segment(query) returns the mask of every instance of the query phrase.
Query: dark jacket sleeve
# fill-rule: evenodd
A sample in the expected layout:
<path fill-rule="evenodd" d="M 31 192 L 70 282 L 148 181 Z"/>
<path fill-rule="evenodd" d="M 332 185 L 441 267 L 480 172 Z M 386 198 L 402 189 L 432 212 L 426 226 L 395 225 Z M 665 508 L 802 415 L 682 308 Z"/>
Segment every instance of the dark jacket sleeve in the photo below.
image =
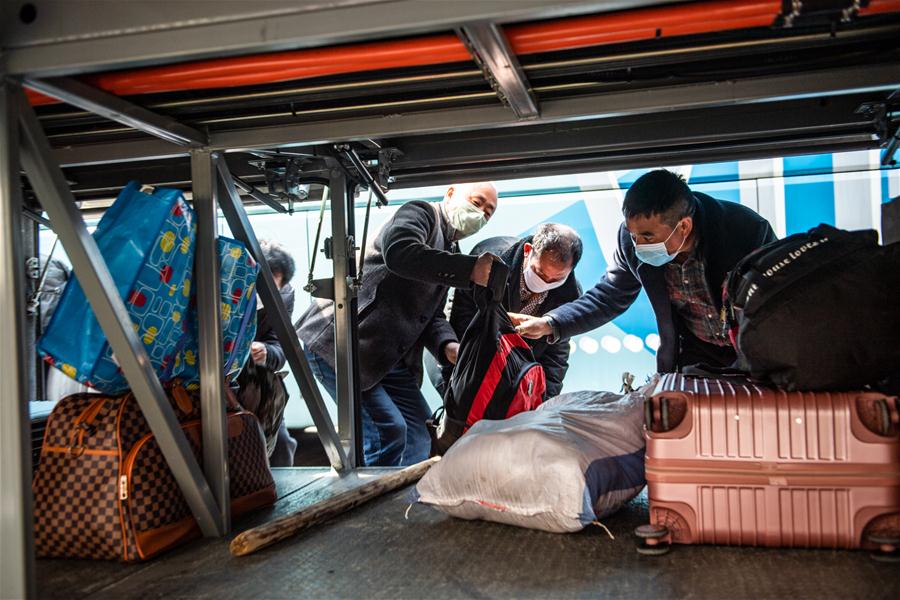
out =
<path fill-rule="evenodd" d="M 569 342 L 569 338 L 564 338 L 553 344 L 548 344 L 546 349 L 538 361 L 542 366 L 545 374 L 546 384 L 546 392 L 545 399 L 552 398 L 560 394 L 563 386 L 563 380 L 567 372 L 569 366 L 568 362 L 570 353 Z"/>
<path fill-rule="evenodd" d="M 621 225 L 619 237 L 619 242 L 612 263 L 599 283 L 576 300 L 563 305 L 547 313 L 555 322 L 559 339 L 565 339 L 600 327 L 623 313 L 634 302 L 641 290 L 641 284 L 627 263 L 622 247 L 624 239 L 631 243 L 627 230 Z"/>
<path fill-rule="evenodd" d="M 429 240 L 434 240 L 433 229 L 439 225 L 433 208 L 426 202 L 410 202 L 400 207 L 389 225 L 385 226 L 380 235 L 385 265 L 393 273 L 404 278 L 449 286 L 466 288 L 470 286 L 470 276 L 478 257 L 440 250 L 429 246 Z"/>
<path fill-rule="evenodd" d="M 279 371 L 284 367 L 286 360 L 281 344 L 272 328 L 269 329 L 264 338 L 259 340 L 266 345 L 266 359 L 265 364 L 266 368 L 272 371 Z"/>
<path fill-rule="evenodd" d="M 777 237 L 770 224 L 767 220 L 763 220 L 760 227 L 759 241 L 756 247 L 758 247 L 777 241 Z"/>
<path fill-rule="evenodd" d="M 284 353 L 283 348 L 272 327 L 268 326 L 266 332 L 257 340 L 266 344 L 267 357 L 265 367 L 272 371 L 278 371 L 284 368 L 286 361 L 286 357 Z M 293 311 L 295 295 L 293 290 L 288 283 L 281 291 L 281 298 L 285 306 L 289 322 Z"/>
<path fill-rule="evenodd" d="M 458 288 L 454 292 L 449 322 L 458 338 L 461 339 L 469 325 L 475 317 L 478 309 L 470 290 Z"/>
<path fill-rule="evenodd" d="M 458 342 L 459 338 L 451 325 L 447 320 L 444 313 L 444 303 L 443 301 L 435 312 L 423 333 L 424 342 L 427 349 L 437 360 L 441 365 L 446 366 L 450 364 L 443 352 L 444 345 L 451 342 Z"/>

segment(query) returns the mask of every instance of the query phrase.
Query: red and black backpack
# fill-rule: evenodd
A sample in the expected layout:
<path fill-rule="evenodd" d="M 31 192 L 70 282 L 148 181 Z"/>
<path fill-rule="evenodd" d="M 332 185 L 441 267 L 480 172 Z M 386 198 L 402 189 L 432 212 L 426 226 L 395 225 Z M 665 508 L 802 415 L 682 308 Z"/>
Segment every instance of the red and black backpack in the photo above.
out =
<path fill-rule="evenodd" d="M 522 412 L 535 409 L 542 403 L 546 388 L 545 376 L 542 366 L 535 361 L 532 350 L 525 340 L 517 333 L 509 317 L 500 305 L 510 268 L 504 262 L 494 262 L 487 288 L 476 285 L 473 294 L 479 310 L 462 337 L 458 358 L 445 393 L 443 405 L 429 423 L 432 439 L 432 454 L 443 454 L 468 428 L 481 419 L 501 420 Z"/>

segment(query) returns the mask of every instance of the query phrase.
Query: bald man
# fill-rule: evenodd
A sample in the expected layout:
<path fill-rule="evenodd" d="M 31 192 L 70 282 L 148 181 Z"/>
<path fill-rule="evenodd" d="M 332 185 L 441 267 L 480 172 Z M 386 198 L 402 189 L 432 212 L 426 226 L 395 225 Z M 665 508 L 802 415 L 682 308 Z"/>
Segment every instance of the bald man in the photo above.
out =
<path fill-rule="evenodd" d="M 430 451 L 430 437 L 424 422 L 432 415 L 421 391 L 423 349 L 427 348 L 443 365 L 455 364 L 459 347 L 458 339 L 443 312 L 449 287 L 467 288 L 474 284 L 486 285 L 495 256 L 488 253 L 477 256 L 459 254 L 457 242 L 479 231 L 493 215 L 497 207 L 497 191 L 491 183 L 483 182 L 449 186 L 441 203 L 414 201 L 402 205 L 365 250 L 363 282 L 358 296 L 360 376 L 365 461 L 368 466 L 407 466 L 426 459 Z M 336 397 L 333 302 L 317 298 L 295 325 L 315 375 L 332 396 Z"/>

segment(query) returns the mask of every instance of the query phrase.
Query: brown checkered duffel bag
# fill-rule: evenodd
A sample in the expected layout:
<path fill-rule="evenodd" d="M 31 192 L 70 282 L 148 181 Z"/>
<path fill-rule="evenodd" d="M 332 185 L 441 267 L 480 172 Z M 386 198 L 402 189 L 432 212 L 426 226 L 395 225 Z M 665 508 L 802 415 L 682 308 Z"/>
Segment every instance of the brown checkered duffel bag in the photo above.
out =
<path fill-rule="evenodd" d="M 42 458 L 33 482 L 36 550 L 39 557 L 54 557 L 143 560 L 199 536 L 200 531 L 148 425 L 131 394 L 115 397 L 98 394 L 77 394 L 61 400 L 49 418 L 42 447 Z M 233 517 L 275 501 L 275 486 L 268 464 L 265 443 L 257 418 L 253 414 L 231 408 L 227 414 L 230 482 Z M 199 399 L 179 386 L 167 386 L 168 394 L 196 457 L 201 460 Z"/>

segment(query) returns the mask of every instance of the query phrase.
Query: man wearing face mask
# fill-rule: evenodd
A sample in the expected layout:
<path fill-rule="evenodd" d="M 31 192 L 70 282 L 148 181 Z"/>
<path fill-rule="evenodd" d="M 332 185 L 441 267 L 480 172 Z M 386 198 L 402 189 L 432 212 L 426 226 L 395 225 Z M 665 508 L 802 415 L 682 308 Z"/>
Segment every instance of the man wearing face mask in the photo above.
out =
<path fill-rule="evenodd" d="M 467 288 L 474 284 L 486 285 L 496 256 L 487 253 L 480 256 L 459 254 L 457 241 L 478 232 L 492 216 L 497 206 L 497 192 L 491 183 L 451 185 L 441 203 L 415 201 L 403 204 L 365 249 L 362 286 L 358 293 L 360 377 L 365 462 L 371 466 L 405 466 L 427 459 L 430 449 L 430 438 L 425 422 L 432 414 L 420 390 L 422 375 L 422 352 L 425 347 L 443 364 L 455 364 L 459 347 L 458 338 L 442 312 L 449 287 Z M 317 298 L 295 325 L 317 378 L 335 398 L 333 302 Z"/>
<path fill-rule="evenodd" d="M 658 372 L 676 372 L 689 365 L 703 363 L 714 366 L 730 366 L 737 357 L 720 320 L 722 286 L 728 272 L 745 256 L 759 247 L 776 239 L 770 224 L 755 212 L 737 203 L 717 200 L 701 193 L 693 193 L 680 176 L 666 170 L 655 170 L 640 177 L 626 193 L 623 206 L 625 221 L 619 229 L 618 247 L 612 263 L 601 281 L 578 299 L 538 317 L 516 319 L 519 333 L 531 339 L 550 335 L 550 340 L 577 335 L 599 327 L 623 313 L 636 300 L 641 288 L 645 289 L 656 316 L 660 339 L 657 355 Z"/>
<path fill-rule="evenodd" d="M 534 235 L 521 239 L 506 237 L 489 238 L 476 245 L 471 252 L 474 256 L 486 252 L 497 253 L 510 268 L 505 295 L 501 302 L 502 307 L 516 317 L 539 316 L 579 297 L 582 291 L 573 271 L 582 256 L 583 248 L 581 239 L 572 228 L 561 224 L 547 223 L 539 226 Z M 567 371 L 569 354 L 568 339 L 562 339 L 551 345 L 545 339 L 528 340 L 536 360 L 544 369 L 547 387 L 545 397 L 550 398 L 561 393 L 564 378 Z M 460 339 L 478 311 L 471 290 L 458 289 L 454 292 L 449 322 Z M 444 368 L 442 374 L 444 386 L 452 373 L 452 368 Z"/>

